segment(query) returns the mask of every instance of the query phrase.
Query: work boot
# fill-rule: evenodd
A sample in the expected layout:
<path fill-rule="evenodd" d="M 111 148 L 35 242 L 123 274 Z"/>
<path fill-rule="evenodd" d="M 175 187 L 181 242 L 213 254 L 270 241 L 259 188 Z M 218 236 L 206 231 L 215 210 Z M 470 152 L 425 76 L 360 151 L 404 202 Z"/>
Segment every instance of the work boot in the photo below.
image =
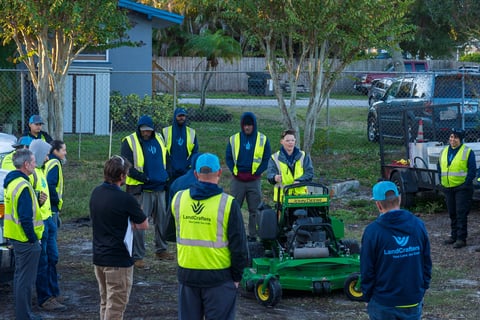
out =
<path fill-rule="evenodd" d="M 70 299 L 70 296 L 60 295 L 61 296 L 56 296 L 55 299 L 58 302 L 62 304 L 66 301 Z"/>
<path fill-rule="evenodd" d="M 450 245 L 455 243 L 457 241 L 451 237 L 450 237 L 444 241 L 443 244 L 446 245 Z"/>
<path fill-rule="evenodd" d="M 166 251 L 161 251 L 163 252 L 159 252 L 155 253 L 155 256 L 157 260 L 172 260 L 176 257 L 174 255 Z"/>
<path fill-rule="evenodd" d="M 140 260 L 136 260 L 134 263 L 134 266 L 137 268 L 141 269 L 145 268 L 145 263 L 142 259 L 138 259 Z"/>
<path fill-rule="evenodd" d="M 478 247 L 474 250 L 477 252 L 480 252 L 480 247 Z"/>
<path fill-rule="evenodd" d="M 54 297 L 51 297 L 43 303 L 40 307 L 45 310 L 50 311 L 63 311 L 67 309 L 67 307 L 66 306 L 59 303 Z"/>
<path fill-rule="evenodd" d="M 457 249 L 460 248 L 465 247 L 466 245 L 466 241 L 462 240 L 458 240 L 453 244 L 453 248 Z"/>

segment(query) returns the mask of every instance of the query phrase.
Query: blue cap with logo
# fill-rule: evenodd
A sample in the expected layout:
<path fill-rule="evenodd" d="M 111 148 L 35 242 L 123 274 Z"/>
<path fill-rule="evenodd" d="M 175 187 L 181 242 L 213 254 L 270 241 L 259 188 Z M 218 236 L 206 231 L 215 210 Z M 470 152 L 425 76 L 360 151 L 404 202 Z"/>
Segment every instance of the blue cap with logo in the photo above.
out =
<path fill-rule="evenodd" d="M 29 124 L 44 124 L 43 120 L 40 115 L 32 115 L 29 119 Z"/>
<path fill-rule="evenodd" d="M 204 153 L 197 158 L 195 171 L 198 173 L 212 173 L 217 172 L 221 169 L 220 164 L 219 158 L 216 155 L 209 153 Z"/>
<path fill-rule="evenodd" d="M 372 192 L 373 195 L 372 200 L 379 201 L 390 199 L 394 197 L 398 197 L 399 195 L 398 189 L 396 185 L 393 182 L 389 181 L 381 181 L 374 185 Z M 394 195 L 388 196 L 388 198 L 386 194 L 390 191 L 394 192 Z"/>

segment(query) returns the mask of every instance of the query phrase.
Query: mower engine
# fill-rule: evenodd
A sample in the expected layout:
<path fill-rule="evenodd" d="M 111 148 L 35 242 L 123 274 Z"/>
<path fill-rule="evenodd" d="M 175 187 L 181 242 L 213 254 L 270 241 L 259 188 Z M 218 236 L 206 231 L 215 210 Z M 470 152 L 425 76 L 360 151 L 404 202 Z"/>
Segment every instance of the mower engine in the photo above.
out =
<path fill-rule="evenodd" d="M 323 221 L 322 217 L 307 217 L 307 212 L 302 209 L 294 211 L 294 214 L 297 218 L 294 223 L 291 230 L 287 233 L 287 250 L 291 256 L 297 259 L 329 257 L 329 253 L 327 234 L 323 227 Z"/>

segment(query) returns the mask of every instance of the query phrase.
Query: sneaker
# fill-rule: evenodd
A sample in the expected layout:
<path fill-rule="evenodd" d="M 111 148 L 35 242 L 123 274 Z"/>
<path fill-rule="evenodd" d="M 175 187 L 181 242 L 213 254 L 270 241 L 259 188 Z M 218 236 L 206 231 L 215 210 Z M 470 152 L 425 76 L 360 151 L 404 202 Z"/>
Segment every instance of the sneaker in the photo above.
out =
<path fill-rule="evenodd" d="M 59 303 L 54 297 L 50 297 L 48 300 L 43 303 L 40 307 L 45 310 L 50 311 L 63 311 L 67 309 L 67 307 L 66 306 Z"/>
<path fill-rule="evenodd" d="M 155 256 L 157 260 L 173 260 L 175 258 L 174 255 L 166 251 L 162 251 L 164 252 L 159 252 L 155 253 Z"/>
<path fill-rule="evenodd" d="M 141 269 L 145 268 L 145 263 L 142 259 L 138 259 L 140 260 L 136 260 L 134 263 L 134 266 L 137 268 Z"/>
<path fill-rule="evenodd" d="M 453 244 L 453 248 L 457 249 L 460 248 L 465 247 L 466 245 L 466 241 L 462 240 L 458 240 Z"/>
<path fill-rule="evenodd" d="M 56 300 L 58 301 L 56 302 L 63 303 L 71 298 L 69 297 L 71 296 L 69 296 L 59 295 L 61 296 L 56 296 L 55 299 Z"/>
<path fill-rule="evenodd" d="M 450 245 L 455 243 L 456 241 L 456 240 L 450 237 L 451 238 L 446 239 L 443 243 L 445 245 Z"/>

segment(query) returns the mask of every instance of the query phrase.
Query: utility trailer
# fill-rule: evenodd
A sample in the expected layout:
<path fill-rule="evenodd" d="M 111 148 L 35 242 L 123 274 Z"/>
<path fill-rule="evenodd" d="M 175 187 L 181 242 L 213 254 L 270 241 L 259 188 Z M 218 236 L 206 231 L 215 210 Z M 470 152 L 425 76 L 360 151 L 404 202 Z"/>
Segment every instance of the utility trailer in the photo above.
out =
<path fill-rule="evenodd" d="M 414 125 L 411 121 L 404 121 L 403 128 L 403 141 L 393 141 L 382 134 L 382 124 L 379 125 L 379 141 L 381 178 L 395 183 L 401 194 L 401 206 L 405 208 L 412 207 L 418 194 L 424 192 L 441 192 L 440 178 L 437 166 L 442 151 L 448 144 L 448 136 L 452 128 L 462 128 L 461 112 L 453 112 L 460 106 L 449 104 L 445 105 L 430 106 L 433 115 L 430 122 L 432 129 L 426 139 L 424 135 L 423 119 L 418 119 L 418 123 Z M 470 141 L 464 142 L 466 146 L 470 147 L 475 154 L 478 168 L 480 167 L 480 142 L 471 141 L 473 135 L 466 135 Z M 409 119 L 408 114 L 414 113 L 418 107 L 406 108 L 394 111 L 402 113 L 402 119 Z M 475 189 L 474 199 L 480 199 L 479 190 Z M 448 120 L 441 116 L 448 109 Z M 385 112 L 382 117 L 389 117 Z M 457 114 L 453 118 L 451 114 Z"/>

